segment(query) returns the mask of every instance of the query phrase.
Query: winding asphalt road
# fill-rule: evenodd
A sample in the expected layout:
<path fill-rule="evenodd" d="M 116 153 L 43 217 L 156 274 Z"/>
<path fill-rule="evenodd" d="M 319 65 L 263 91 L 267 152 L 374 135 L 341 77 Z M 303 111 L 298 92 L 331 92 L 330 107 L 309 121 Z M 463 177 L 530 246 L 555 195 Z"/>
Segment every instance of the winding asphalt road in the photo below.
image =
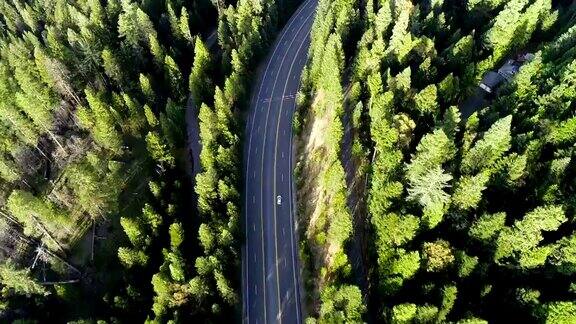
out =
<path fill-rule="evenodd" d="M 306 0 L 298 9 L 289 21 L 277 39 L 270 54 L 259 71 L 257 82 L 254 88 L 246 127 L 245 154 L 245 194 L 244 217 L 245 240 L 242 252 L 243 323 L 302 323 L 301 291 L 300 268 L 298 258 L 298 242 L 295 212 L 294 186 L 292 179 L 293 162 L 292 139 L 292 119 L 295 108 L 295 96 L 299 86 L 301 73 L 306 62 L 310 40 L 309 36 L 318 0 Z M 281 203 L 276 197 L 281 196 Z"/>

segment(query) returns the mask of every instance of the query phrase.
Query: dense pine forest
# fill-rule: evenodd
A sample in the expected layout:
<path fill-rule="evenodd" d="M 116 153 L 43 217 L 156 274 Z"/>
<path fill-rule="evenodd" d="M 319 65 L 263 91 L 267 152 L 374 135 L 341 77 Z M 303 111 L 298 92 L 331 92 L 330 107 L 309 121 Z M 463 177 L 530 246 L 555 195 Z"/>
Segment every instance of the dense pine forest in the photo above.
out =
<path fill-rule="evenodd" d="M 348 0 L 322 0 L 313 30 L 308 68 L 303 76 L 299 110 L 295 122 L 299 141 L 298 184 L 303 258 L 306 262 L 309 315 L 323 323 L 370 321 L 392 323 L 533 323 L 576 323 L 576 177 L 575 148 L 576 132 L 576 3 L 569 1 L 531 0 L 452 1 L 370 0 L 360 3 Z M 489 96 L 487 105 L 470 116 L 461 116 L 460 105 L 473 95 L 484 74 L 525 53 L 533 53 L 535 57 L 520 68 L 518 75 Z"/>

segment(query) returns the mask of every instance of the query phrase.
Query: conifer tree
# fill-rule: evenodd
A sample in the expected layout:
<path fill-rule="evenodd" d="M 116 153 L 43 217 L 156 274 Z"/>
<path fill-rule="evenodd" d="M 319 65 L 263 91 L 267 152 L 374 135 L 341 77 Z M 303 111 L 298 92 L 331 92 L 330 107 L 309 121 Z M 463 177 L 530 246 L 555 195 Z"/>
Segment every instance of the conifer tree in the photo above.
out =
<path fill-rule="evenodd" d="M 137 266 L 142 267 L 146 266 L 148 261 L 148 257 L 145 252 L 139 250 L 123 247 L 118 248 L 118 257 L 120 261 L 125 267 L 129 269 Z"/>
<path fill-rule="evenodd" d="M 169 166 L 173 166 L 174 162 L 174 158 L 171 153 L 170 153 L 166 144 L 160 136 L 155 132 L 149 132 L 146 136 L 147 149 L 150 155 L 153 159 L 161 164 L 165 164 Z"/>
<path fill-rule="evenodd" d="M 181 34 L 189 43 L 189 44 L 193 44 L 194 43 L 192 33 L 190 29 L 189 21 L 189 17 L 187 9 L 183 6 L 181 10 L 179 25 Z"/>
<path fill-rule="evenodd" d="M 120 153 L 121 150 L 122 140 L 120 133 L 116 130 L 116 123 L 112 114 L 111 107 L 104 99 L 102 94 L 90 89 L 86 89 L 85 92 L 87 100 L 89 104 L 89 108 L 83 108 L 86 117 L 81 119 L 83 126 L 90 129 L 95 140 L 103 147 L 115 153 Z"/>
<path fill-rule="evenodd" d="M 463 156 L 461 169 L 464 173 L 469 173 L 489 168 L 509 149 L 511 140 L 510 129 L 512 118 L 512 116 L 507 116 L 494 123 L 484 135 L 482 139 L 475 143 L 473 147 Z"/>
<path fill-rule="evenodd" d="M 164 64 L 166 76 L 166 80 L 168 80 L 170 87 L 170 92 L 173 98 L 179 101 L 181 101 L 184 95 L 184 83 L 182 74 L 178 66 L 172 57 L 166 54 Z"/>
<path fill-rule="evenodd" d="M 3 297 L 6 297 L 13 294 L 27 296 L 29 297 L 35 295 L 48 295 L 49 291 L 43 286 L 38 283 L 32 278 L 29 270 L 18 269 L 14 264 L 9 261 L 0 265 L 0 276 L 2 288 L 1 292 Z"/>
<path fill-rule="evenodd" d="M 213 71 L 213 64 L 209 53 L 201 39 L 197 37 L 194 48 L 194 60 L 189 78 L 189 89 L 197 105 L 206 101 L 213 96 L 211 74 Z"/>

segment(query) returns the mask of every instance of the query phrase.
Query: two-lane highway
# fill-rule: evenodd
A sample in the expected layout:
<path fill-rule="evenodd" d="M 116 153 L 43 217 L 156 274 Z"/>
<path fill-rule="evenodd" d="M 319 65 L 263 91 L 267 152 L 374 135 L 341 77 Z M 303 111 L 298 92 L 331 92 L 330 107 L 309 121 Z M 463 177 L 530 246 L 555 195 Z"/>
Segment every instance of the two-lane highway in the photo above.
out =
<path fill-rule="evenodd" d="M 293 15 L 277 39 L 259 74 L 252 98 L 246 127 L 245 154 L 245 191 L 244 220 L 245 240 L 242 252 L 243 264 L 243 320 L 247 323 L 301 323 L 303 319 L 300 295 L 300 268 L 298 260 L 298 246 L 292 175 L 293 166 L 292 137 L 292 119 L 295 108 L 295 95 L 298 90 L 302 71 L 307 59 L 310 32 L 318 0 L 306 0 Z"/>

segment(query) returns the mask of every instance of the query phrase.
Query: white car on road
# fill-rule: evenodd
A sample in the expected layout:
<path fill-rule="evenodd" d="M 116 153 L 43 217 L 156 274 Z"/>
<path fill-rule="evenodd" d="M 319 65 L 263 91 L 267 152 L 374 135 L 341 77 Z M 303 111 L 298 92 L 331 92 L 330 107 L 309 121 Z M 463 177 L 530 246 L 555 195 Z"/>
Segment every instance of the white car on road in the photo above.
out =
<path fill-rule="evenodd" d="M 282 203 L 282 196 L 280 195 L 279 194 L 276 198 L 276 202 L 279 207 Z"/>

